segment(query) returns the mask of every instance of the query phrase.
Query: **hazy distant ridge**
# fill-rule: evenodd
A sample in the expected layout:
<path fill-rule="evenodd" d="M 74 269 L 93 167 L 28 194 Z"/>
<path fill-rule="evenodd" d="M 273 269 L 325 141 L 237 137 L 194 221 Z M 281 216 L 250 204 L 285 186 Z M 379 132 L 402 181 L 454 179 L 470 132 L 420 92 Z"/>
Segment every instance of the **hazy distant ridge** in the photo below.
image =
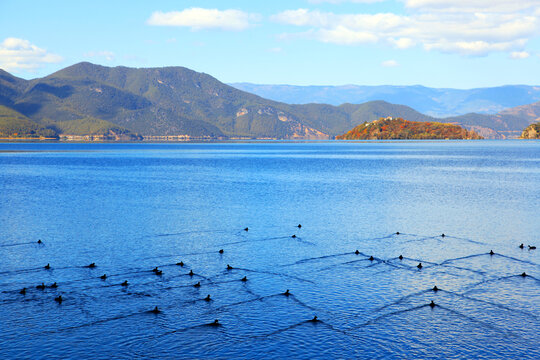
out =
<path fill-rule="evenodd" d="M 390 85 L 374 86 L 347 85 L 339 86 L 306 86 L 284 85 L 270 85 L 246 83 L 232 83 L 231 85 L 239 89 L 253 93 L 262 97 L 291 104 L 322 103 L 336 105 L 347 103 L 361 103 L 376 100 L 381 100 L 393 103 L 407 105 L 425 114 L 436 117 L 443 117 L 456 116 L 469 113 L 494 114 L 504 109 L 540 101 L 540 86 L 512 85 L 464 90 L 445 88 L 431 88 L 418 85 L 412 86 L 394 86 Z"/>

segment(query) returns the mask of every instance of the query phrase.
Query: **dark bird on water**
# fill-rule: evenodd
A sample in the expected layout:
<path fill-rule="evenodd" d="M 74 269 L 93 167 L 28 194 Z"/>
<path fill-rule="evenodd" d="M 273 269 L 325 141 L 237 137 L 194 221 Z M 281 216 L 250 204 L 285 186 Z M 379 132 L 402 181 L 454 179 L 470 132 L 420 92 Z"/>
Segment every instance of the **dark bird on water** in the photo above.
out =
<path fill-rule="evenodd" d="M 359 250 L 356 250 L 355 253 L 357 255 L 361 254 L 360 253 Z"/>
<path fill-rule="evenodd" d="M 161 276 L 163 274 L 162 270 L 157 270 L 159 271 L 155 272 L 156 275 Z"/>
<path fill-rule="evenodd" d="M 207 295 L 206 299 L 205 297 L 204 300 L 208 302 L 212 300 L 211 299 L 210 295 Z"/>
<path fill-rule="evenodd" d="M 59 303 L 62 303 L 63 299 L 61 295 L 58 295 L 60 296 L 54 298 L 55 301 Z"/>
<path fill-rule="evenodd" d="M 121 282 L 121 286 L 128 286 L 128 282 L 126 279 L 122 284 Z"/>
<path fill-rule="evenodd" d="M 234 268 L 228 264 L 227 265 L 227 270 L 231 270 Z"/>
<path fill-rule="evenodd" d="M 194 272 L 191 270 L 190 269 L 189 275 L 192 276 L 194 275 Z"/>
<path fill-rule="evenodd" d="M 242 282 L 246 282 L 247 281 L 247 277 L 245 275 L 241 280 Z"/>
<path fill-rule="evenodd" d="M 200 281 L 192 286 L 196 287 L 194 288 L 199 288 L 201 286 Z"/>
<path fill-rule="evenodd" d="M 527 275 L 524 271 L 521 275 L 522 277 L 526 277 Z"/>
<path fill-rule="evenodd" d="M 43 267 L 46 269 L 50 269 L 51 268 L 49 262 L 48 264 Z"/>
<path fill-rule="evenodd" d="M 524 244 L 522 242 L 519 246 L 519 248 L 523 249 L 524 248 Z"/>
<path fill-rule="evenodd" d="M 208 326 L 212 326 L 217 327 L 222 325 L 220 324 L 218 319 L 216 319 L 211 323 L 207 324 Z"/>
<path fill-rule="evenodd" d="M 222 250 L 221 248 L 219 251 L 220 254 L 223 254 L 224 252 L 223 248 Z"/>
<path fill-rule="evenodd" d="M 26 288 L 22 288 L 19 292 L 20 294 L 25 295 L 26 293 Z"/>
<path fill-rule="evenodd" d="M 419 263 L 417 266 L 418 269 L 421 269 L 423 267 L 422 264 L 423 263 Z"/>
<path fill-rule="evenodd" d="M 161 309 L 160 311 L 159 309 L 156 305 L 155 308 L 149 311 L 152 313 L 156 314 L 161 313 Z"/>
<path fill-rule="evenodd" d="M 315 316 L 310 320 L 307 321 L 310 322 L 318 322 L 321 320 L 318 320 L 317 316 Z"/>
<path fill-rule="evenodd" d="M 46 286 L 45 285 L 44 283 L 41 284 L 36 286 L 36 288 L 40 290 L 44 290 Z"/>
<path fill-rule="evenodd" d="M 300 224 L 299 223 L 297 227 L 300 228 L 303 226 Z"/>
<path fill-rule="evenodd" d="M 399 235 L 400 235 L 400 232 L 399 231 L 394 234 Z"/>
<path fill-rule="evenodd" d="M 437 292 L 439 290 L 437 286 L 434 286 L 432 290 L 435 292 Z"/>
<path fill-rule="evenodd" d="M 398 258 L 401 260 L 403 260 L 403 256 L 401 254 Z"/>
<path fill-rule="evenodd" d="M 372 261 L 374 261 L 374 257 L 372 256 L 370 256 L 369 260 Z"/>
<path fill-rule="evenodd" d="M 157 273 L 159 271 L 158 267 L 154 267 L 156 268 L 152 269 L 152 272 Z"/>
<path fill-rule="evenodd" d="M 445 238 L 443 237 L 447 236 L 443 233 L 441 235 L 441 237 Z"/>
<path fill-rule="evenodd" d="M 535 250 L 536 248 L 536 246 L 534 246 L 528 245 L 529 250 Z"/>
<path fill-rule="evenodd" d="M 58 286 L 56 282 L 55 282 L 49 286 L 52 288 L 57 288 Z"/>
<path fill-rule="evenodd" d="M 96 266 L 96 265 L 94 262 L 86 266 L 88 268 L 95 268 Z"/>
<path fill-rule="evenodd" d="M 243 231 L 249 231 L 249 228 L 247 227 L 243 229 L 245 230 Z"/>
<path fill-rule="evenodd" d="M 107 279 L 107 275 L 105 274 L 104 274 L 100 277 L 102 280 L 106 280 Z"/>
<path fill-rule="evenodd" d="M 491 251 L 490 249 L 490 253 L 488 254 L 493 255 L 495 254 L 492 249 Z"/>
<path fill-rule="evenodd" d="M 295 238 L 296 238 L 296 235 L 294 234 L 290 237 Z"/>
<path fill-rule="evenodd" d="M 432 308 L 434 308 L 436 305 L 433 300 L 432 300 L 430 304 L 428 305 Z"/>
<path fill-rule="evenodd" d="M 184 266 L 184 263 L 181 261 L 175 264 L 182 267 Z"/>
<path fill-rule="evenodd" d="M 38 244 L 42 244 L 42 240 L 40 238 L 37 242 Z"/>
<path fill-rule="evenodd" d="M 282 294 L 286 296 L 287 296 L 291 295 L 289 289 L 288 289 Z"/>

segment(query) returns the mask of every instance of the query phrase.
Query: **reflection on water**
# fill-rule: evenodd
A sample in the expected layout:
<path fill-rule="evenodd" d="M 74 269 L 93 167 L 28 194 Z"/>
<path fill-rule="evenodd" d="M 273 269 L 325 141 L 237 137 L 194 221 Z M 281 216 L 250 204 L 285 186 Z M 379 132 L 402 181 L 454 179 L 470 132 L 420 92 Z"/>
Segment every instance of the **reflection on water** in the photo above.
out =
<path fill-rule="evenodd" d="M 130 358 L 244 358 L 276 357 L 314 358 L 429 357 L 540 358 L 540 259 L 537 251 L 526 246 L 538 244 L 540 201 L 540 142 L 495 141 L 457 142 L 387 142 L 152 144 L 0 144 L 0 259 L 0 324 L 0 357 L 5 358 L 67 357 Z"/>

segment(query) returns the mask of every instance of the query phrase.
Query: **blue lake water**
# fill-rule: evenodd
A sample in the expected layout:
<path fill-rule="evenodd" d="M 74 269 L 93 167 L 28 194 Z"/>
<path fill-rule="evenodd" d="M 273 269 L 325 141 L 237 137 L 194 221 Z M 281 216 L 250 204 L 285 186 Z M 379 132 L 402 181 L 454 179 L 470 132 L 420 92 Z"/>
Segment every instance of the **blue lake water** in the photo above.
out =
<path fill-rule="evenodd" d="M 540 358 L 540 250 L 529 250 L 527 245 L 540 245 L 540 141 L 406 142 L 288 142 L 143 144 L 2 143 L 0 147 L 0 358 L 284 358 Z M 157 314 L 148 312 L 156 306 L 162 311 Z M 217 318 L 221 326 L 208 326 Z M 164 273 L 155 275 L 154 266 Z M 94 261 L 96 268 L 84 267 Z M 53 300 L 61 294 L 62 303 Z"/>

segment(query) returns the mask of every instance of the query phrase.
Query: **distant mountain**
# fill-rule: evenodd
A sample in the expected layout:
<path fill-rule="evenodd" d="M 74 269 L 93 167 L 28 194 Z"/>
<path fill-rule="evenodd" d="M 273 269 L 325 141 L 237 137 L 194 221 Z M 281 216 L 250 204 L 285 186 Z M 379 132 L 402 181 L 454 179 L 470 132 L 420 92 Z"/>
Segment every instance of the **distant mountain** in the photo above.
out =
<path fill-rule="evenodd" d="M 494 114 L 504 109 L 540 101 L 540 86 L 511 85 L 498 87 L 470 89 L 466 90 L 442 88 L 432 88 L 421 86 L 362 86 L 354 85 L 332 86 L 263 85 L 248 83 L 232 83 L 231 85 L 241 90 L 256 94 L 262 97 L 291 104 L 323 103 L 327 104 L 338 105 L 345 103 L 361 103 L 376 100 L 382 100 L 392 103 L 407 105 L 422 113 L 436 117 L 442 117 L 457 116 L 469 113 Z"/>
<path fill-rule="evenodd" d="M 517 137 L 523 128 L 531 122 L 527 111 L 507 110 L 499 115 L 487 115 L 471 114 L 452 118 L 438 119 L 422 114 L 407 106 L 393 104 L 383 101 L 372 101 L 360 104 L 345 103 L 338 106 L 323 104 L 307 104 L 293 105 L 266 99 L 222 83 L 209 75 L 181 67 L 148 68 L 106 67 L 84 62 L 66 68 L 43 78 L 24 80 L 0 70 L 0 104 L 24 117 L 19 120 L 28 122 L 37 129 L 52 131 L 56 134 L 85 135 L 102 135 L 117 138 L 137 138 L 137 133 L 144 136 L 185 135 L 193 137 L 237 138 L 318 139 L 332 138 L 349 130 L 357 125 L 383 117 L 400 117 L 412 121 L 457 123 L 481 132 L 484 136 L 494 138 L 510 135 Z"/>
<path fill-rule="evenodd" d="M 361 124 L 344 134 L 336 137 L 336 139 L 345 140 L 365 140 L 388 139 L 480 139 L 483 138 L 473 131 L 469 131 L 457 125 L 432 122 L 417 122 L 409 121 L 399 118 L 394 118 L 388 117 Z"/>

